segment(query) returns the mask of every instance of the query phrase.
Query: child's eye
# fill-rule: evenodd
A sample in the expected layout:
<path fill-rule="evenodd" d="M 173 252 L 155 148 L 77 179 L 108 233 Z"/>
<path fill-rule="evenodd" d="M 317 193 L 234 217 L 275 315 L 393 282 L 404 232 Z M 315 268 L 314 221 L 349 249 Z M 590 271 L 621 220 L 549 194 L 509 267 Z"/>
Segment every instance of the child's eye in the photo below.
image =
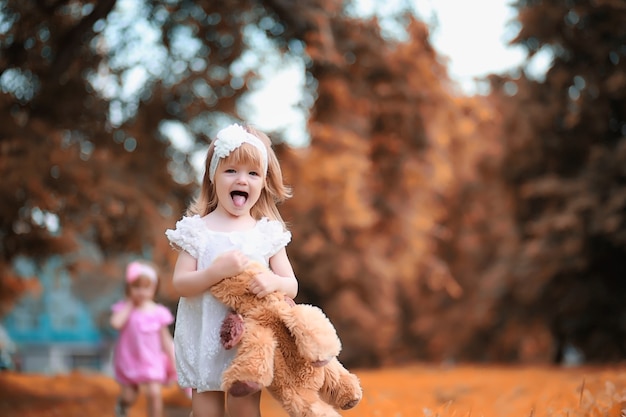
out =
<path fill-rule="evenodd" d="M 252 171 L 251 170 L 250 175 L 256 176 L 259 176 L 260 174 L 256 171 Z"/>
<path fill-rule="evenodd" d="M 228 168 L 223 172 L 229 173 L 233 173 L 236 171 L 232 168 Z"/>

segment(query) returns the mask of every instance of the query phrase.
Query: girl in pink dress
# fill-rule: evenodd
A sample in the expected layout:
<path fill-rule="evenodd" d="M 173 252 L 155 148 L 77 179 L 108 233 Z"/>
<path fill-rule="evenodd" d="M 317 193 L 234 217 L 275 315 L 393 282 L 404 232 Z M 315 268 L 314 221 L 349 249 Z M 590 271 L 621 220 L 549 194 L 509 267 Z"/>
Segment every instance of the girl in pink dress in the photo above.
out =
<path fill-rule="evenodd" d="M 173 339 L 167 326 L 173 322 L 173 316 L 165 306 L 158 304 L 154 301 L 158 283 L 157 271 L 152 266 L 144 262 L 136 261 L 129 264 L 126 271 L 126 298 L 112 306 L 111 325 L 114 329 L 119 330 L 119 336 L 113 354 L 114 376 L 122 388 L 116 406 L 116 417 L 125 417 L 127 410 L 136 400 L 140 387 L 144 390 L 147 400 L 148 417 L 163 417 L 163 403 L 161 393 L 162 385 L 176 380 Z"/>

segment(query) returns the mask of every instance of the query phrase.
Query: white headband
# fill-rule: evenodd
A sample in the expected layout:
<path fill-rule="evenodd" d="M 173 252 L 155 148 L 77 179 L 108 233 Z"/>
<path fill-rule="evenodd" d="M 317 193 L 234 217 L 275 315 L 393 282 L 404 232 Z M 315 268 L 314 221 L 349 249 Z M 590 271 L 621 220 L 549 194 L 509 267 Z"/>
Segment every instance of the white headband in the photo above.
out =
<path fill-rule="evenodd" d="M 209 178 L 213 183 L 219 159 L 225 158 L 233 151 L 239 147 L 244 143 L 250 144 L 257 148 L 261 153 L 263 160 L 263 167 L 264 173 L 267 173 L 268 161 L 267 149 L 265 145 L 260 139 L 248 132 L 238 124 L 232 124 L 218 132 L 214 144 L 214 152 L 211 159 L 209 167 Z"/>

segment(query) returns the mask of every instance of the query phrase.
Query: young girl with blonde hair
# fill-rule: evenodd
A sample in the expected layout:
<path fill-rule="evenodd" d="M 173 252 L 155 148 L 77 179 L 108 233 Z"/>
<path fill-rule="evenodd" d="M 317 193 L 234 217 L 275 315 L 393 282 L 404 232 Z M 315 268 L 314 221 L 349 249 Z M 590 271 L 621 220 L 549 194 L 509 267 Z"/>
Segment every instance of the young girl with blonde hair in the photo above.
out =
<path fill-rule="evenodd" d="M 252 260 L 269 266 L 269 271 L 257 275 L 250 285 L 250 291 L 261 297 L 278 290 L 292 298 L 296 296 L 298 284 L 286 252 L 286 246 L 291 238 L 277 208 L 277 204 L 290 197 L 290 191 L 283 183 L 281 168 L 267 136 L 252 128 L 233 124 L 219 131 L 207 152 L 204 175 L 199 196 L 190 206 L 185 216 L 177 222 L 175 229 L 165 231 L 170 243 L 180 250 L 173 275 L 173 286 L 180 294 L 174 335 L 179 385 L 193 388 L 192 401 L 192 417 L 223 417 L 227 409 L 229 417 L 260 417 L 260 391 L 240 398 L 221 392 L 221 376 L 236 353 L 236 349 L 226 350 L 220 344 L 219 330 L 228 310 L 208 292 L 210 287 L 224 279 L 241 273 Z"/>

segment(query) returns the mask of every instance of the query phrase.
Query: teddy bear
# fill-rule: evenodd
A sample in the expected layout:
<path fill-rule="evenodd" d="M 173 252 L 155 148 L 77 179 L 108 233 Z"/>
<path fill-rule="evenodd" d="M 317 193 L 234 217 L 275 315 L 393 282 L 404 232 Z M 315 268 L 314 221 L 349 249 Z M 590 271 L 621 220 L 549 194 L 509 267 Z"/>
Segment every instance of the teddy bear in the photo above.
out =
<path fill-rule="evenodd" d="M 279 291 L 260 298 L 248 291 L 249 281 L 265 267 L 257 264 L 250 268 L 236 276 L 225 279 L 211 287 L 211 293 L 234 312 L 226 317 L 220 333 L 223 345 L 227 349 L 237 346 L 236 356 L 223 374 L 222 389 L 234 396 L 245 396 L 265 388 L 278 401 L 291 417 L 340 417 L 337 409 L 347 410 L 357 405 L 362 397 L 362 391 L 358 377 L 346 370 L 337 358 L 342 346 L 333 324 L 318 307 L 306 304 L 297 304 Z"/>

